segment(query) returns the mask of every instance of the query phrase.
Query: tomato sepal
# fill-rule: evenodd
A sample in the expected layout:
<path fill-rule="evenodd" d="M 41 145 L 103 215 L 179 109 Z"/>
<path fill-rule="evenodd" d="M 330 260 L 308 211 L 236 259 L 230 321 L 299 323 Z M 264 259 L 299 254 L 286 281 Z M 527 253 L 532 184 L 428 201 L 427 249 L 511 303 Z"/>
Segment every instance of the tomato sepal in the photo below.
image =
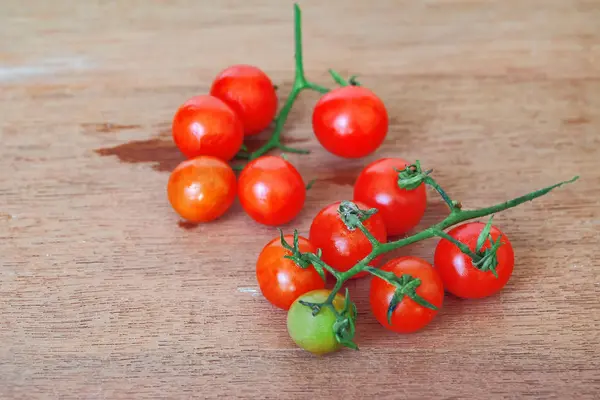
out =
<path fill-rule="evenodd" d="M 314 260 L 315 257 L 310 258 L 310 253 L 302 253 L 299 248 L 299 238 L 298 231 L 294 229 L 293 240 L 293 246 L 290 245 L 285 239 L 282 229 L 278 227 L 281 243 L 284 248 L 292 253 L 291 255 L 285 255 L 284 258 L 292 260 L 297 265 L 301 268 L 305 269 L 311 266 L 315 269 L 321 278 L 326 282 L 326 277 L 322 262 L 314 262 L 316 261 L 320 261 L 321 251 L 322 250 L 318 249 L 316 255 L 317 260 Z"/>
<path fill-rule="evenodd" d="M 494 242 L 491 233 L 493 214 L 489 219 L 479 236 L 476 245 L 476 257 L 471 256 L 472 262 L 475 267 L 484 272 L 488 271 L 492 273 L 496 279 L 498 275 L 496 268 L 498 265 L 497 251 L 503 244 L 501 234 Z M 491 247 L 482 250 L 482 249 L 488 239 Z"/>
<path fill-rule="evenodd" d="M 377 208 L 372 208 L 365 210 L 358 207 L 358 205 L 353 202 L 349 201 L 342 201 L 339 206 L 338 213 L 346 226 L 348 230 L 353 231 L 363 225 L 362 222 L 366 220 L 370 217 L 378 212 Z"/>
<path fill-rule="evenodd" d="M 412 276 L 408 274 L 404 274 L 399 277 L 392 272 L 383 271 L 375 268 L 369 267 L 367 270 L 373 275 L 385 280 L 390 284 L 396 287 L 396 289 L 390 302 L 387 312 L 387 319 L 389 324 L 392 325 L 392 315 L 405 296 L 409 298 L 419 305 L 432 310 L 437 311 L 438 307 L 434 305 L 416 293 L 416 289 L 422 284 L 421 279 Z"/>
<path fill-rule="evenodd" d="M 347 347 L 354 350 L 359 350 L 358 345 L 353 341 L 356 331 L 355 321 L 356 319 L 357 311 L 355 303 L 350 300 L 348 288 L 346 288 L 344 305 L 342 310 L 338 312 L 333 305 L 332 301 L 334 297 L 330 296 L 324 303 L 315 303 L 302 300 L 298 302 L 312 310 L 312 316 L 315 317 L 321 311 L 323 307 L 328 307 L 333 311 L 336 317 L 336 322 L 334 323 L 332 328 L 337 342 L 343 346 Z"/>
<path fill-rule="evenodd" d="M 398 185 L 400 189 L 409 190 L 414 190 L 422 184 L 429 185 L 437 191 L 448 206 L 453 211 L 462 209 L 461 203 L 456 201 L 451 200 L 447 194 L 440 186 L 430 175 L 433 171 L 433 168 L 424 172 L 418 159 L 414 164 L 408 165 L 402 170 L 395 169 L 398 174 Z"/>

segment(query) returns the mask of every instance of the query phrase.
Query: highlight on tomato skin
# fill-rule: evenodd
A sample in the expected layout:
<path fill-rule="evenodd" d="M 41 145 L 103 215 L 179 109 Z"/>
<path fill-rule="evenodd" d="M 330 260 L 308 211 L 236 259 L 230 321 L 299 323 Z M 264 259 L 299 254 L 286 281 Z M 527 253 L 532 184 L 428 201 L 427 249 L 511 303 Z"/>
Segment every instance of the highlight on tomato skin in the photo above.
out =
<path fill-rule="evenodd" d="M 180 163 L 172 172 L 169 178 L 167 186 L 168 199 L 172 207 L 180 216 L 188 221 L 196 223 L 212 221 L 223 215 L 233 204 L 236 193 L 236 177 L 231 167 L 223 160 L 210 156 L 200 156 Z"/>
<path fill-rule="evenodd" d="M 341 218 L 338 212 L 341 202 L 335 202 L 323 208 L 314 218 L 310 228 L 309 239 L 313 245 L 322 250 L 322 260 L 336 270 L 342 272 L 347 271 L 372 252 L 373 246 L 362 232 L 358 229 L 350 231 Z M 387 242 L 387 234 L 384 221 L 378 212 L 362 222 L 368 231 L 372 233 L 375 238 L 382 243 Z M 371 208 L 360 202 L 354 202 L 361 209 L 366 210 Z M 371 261 L 370 266 L 378 266 L 381 256 Z M 363 277 L 369 274 L 364 271 L 353 276 L 352 279 Z"/>
<path fill-rule="evenodd" d="M 360 172 L 354 187 L 354 200 L 362 202 L 370 207 L 377 208 L 385 223 L 388 236 L 398 236 L 406 233 L 418 225 L 424 215 L 427 205 L 426 185 L 422 184 L 412 190 L 401 189 L 398 185 L 398 171 L 412 164 L 401 158 L 382 158 L 369 164 Z"/>
<path fill-rule="evenodd" d="M 437 310 L 431 309 L 419 304 L 407 296 L 403 297 L 393 312 L 391 318 L 391 325 L 388 321 L 388 310 L 394 294 L 397 288 L 379 277 L 372 277 L 369 296 L 371 309 L 378 322 L 387 329 L 400 333 L 410 333 L 418 331 L 430 323 L 442 307 L 444 295 L 444 288 L 442 280 L 437 271 L 426 261 L 420 258 L 412 256 L 406 256 L 391 260 L 382 266 L 379 270 L 390 272 L 399 277 L 407 275 L 414 279 L 419 279 L 422 283 L 415 289 L 416 294 L 439 309 Z"/>
<path fill-rule="evenodd" d="M 349 158 L 361 158 L 373 153 L 383 143 L 388 131 L 389 119 L 385 105 L 373 92 L 366 88 L 359 86 L 346 86 L 332 90 L 321 97 L 313 110 L 312 123 L 314 133 L 321 145 L 329 152 L 340 157 Z"/>
<path fill-rule="evenodd" d="M 321 289 L 306 293 L 296 299 L 289 309 L 287 317 L 287 324 L 288 332 L 293 341 L 301 348 L 310 352 L 316 355 L 324 355 L 338 350 L 343 346 L 337 341 L 333 326 L 336 322 L 336 317 L 332 310 L 328 307 L 323 307 L 317 315 L 313 316 L 311 308 L 299 303 L 303 301 L 317 303 L 323 303 L 332 291 L 328 289 Z M 333 299 L 333 306 L 340 313 L 344 307 L 345 297 L 338 292 Z"/>
<path fill-rule="evenodd" d="M 239 117 L 243 125 L 244 135 L 249 136 L 258 134 L 267 128 L 274 119 L 277 111 L 278 99 L 275 88 L 270 78 L 260 68 L 250 65 L 241 64 L 231 66 L 220 72 L 212 83 L 210 94 L 224 101 Z"/>
<path fill-rule="evenodd" d="M 240 149 L 243 143 L 244 136 L 242 123 L 237 114 L 226 104 L 216 97 L 208 95 L 199 95 L 191 98 L 181 105 L 174 116 L 172 124 L 172 134 L 174 142 L 181 152 L 188 158 L 192 158 L 203 155 L 216 157 L 226 161 L 231 160 Z"/>
<path fill-rule="evenodd" d="M 280 237 L 276 237 L 265 246 L 259 255 L 256 265 L 256 276 L 262 294 L 268 301 L 277 307 L 287 310 L 299 296 L 311 291 L 325 288 L 325 282 L 313 267 L 302 268 L 293 261 L 284 257 L 292 254 L 288 249 L 283 248 Z M 299 236 L 299 251 L 304 253 L 308 252 L 315 253 L 317 249 L 304 237 Z M 293 235 L 285 235 L 284 239 L 289 243 L 293 243 Z"/>
<path fill-rule="evenodd" d="M 457 246 L 446 239 L 441 239 L 436 247 L 434 255 L 434 264 L 440 275 L 448 292 L 460 298 L 473 299 L 488 297 L 497 293 L 507 284 L 513 272 L 514 266 L 514 252 L 513 247 L 507 236 L 495 226 L 492 225 L 490 233 L 492 240 L 497 241 L 499 237 L 502 243 L 496 253 L 498 263 L 495 269 L 498 276 L 496 278 L 491 271 L 482 271 L 473 265 L 471 257 L 463 253 Z M 486 224 L 480 222 L 468 222 L 453 228 L 447 233 L 452 237 L 468 246 L 471 251 L 475 251 L 479 236 Z M 490 243 L 487 239 L 482 249 L 490 248 Z"/>
<path fill-rule="evenodd" d="M 287 223 L 294 219 L 300 212 L 304 205 L 306 197 L 306 186 L 300 174 L 292 164 L 280 157 L 272 156 L 263 156 L 249 162 L 243 169 L 238 178 L 238 191 L 241 205 L 248 215 L 257 222 L 269 226 L 279 226 Z"/>

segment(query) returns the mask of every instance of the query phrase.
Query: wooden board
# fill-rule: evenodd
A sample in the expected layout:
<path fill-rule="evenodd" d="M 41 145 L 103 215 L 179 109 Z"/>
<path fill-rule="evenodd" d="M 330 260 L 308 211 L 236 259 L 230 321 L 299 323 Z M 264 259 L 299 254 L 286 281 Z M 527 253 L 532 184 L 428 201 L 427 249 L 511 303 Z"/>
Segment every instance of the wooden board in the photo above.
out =
<path fill-rule="evenodd" d="M 258 293 L 253 268 L 259 250 L 277 231 L 253 223 L 237 205 L 219 222 L 196 227 L 180 223 L 164 196 L 168 173 L 182 158 L 170 139 L 170 121 L 176 108 L 190 96 L 206 92 L 217 71 L 235 62 L 262 66 L 286 94 L 293 78 L 292 3 L 280 1 L 132 1 L 4 0 L 0 5 L 0 399 L 69 398 L 100 399 L 200 398 L 361 399 L 520 398 L 593 399 L 600 392 L 600 201 L 600 3 L 596 1 L 348 1 L 304 2 L 305 64 L 311 80 L 330 86 L 326 68 L 335 68 L 344 75 L 356 74 L 385 101 L 392 117 L 389 137 L 377 154 L 361 160 L 346 161 L 325 153 L 311 133 L 310 114 L 318 95 L 305 92 L 293 109 L 285 134 L 287 142 L 312 151 L 309 156 L 289 156 L 306 180 L 317 179 L 301 215 L 284 229 L 307 232 L 312 217 L 327 203 L 351 197 L 352 185 L 360 168 L 377 157 L 396 156 L 421 160 L 452 195 L 471 208 L 487 205 L 580 174 L 582 180 L 536 201 L 498 215 L 495 221 L 514 243 L 517 260 L 515 274 L 502 294 L 480 301 L 463 301 L 447 296 L 443 310 L 429 328 L 414 335 L 397 335 L 383 330 L 368 311 L 367 279 L 349 284 L 359 310 L 359 352 L 345 351 L 320 359 L 299 350 L 286 335 L 285 313 L 275 310 Z M 444 217 L 444 204 L 432 194 L 421 228 Z M 431 260 L 436 241 L 427 241 L 398 252 Z"/>

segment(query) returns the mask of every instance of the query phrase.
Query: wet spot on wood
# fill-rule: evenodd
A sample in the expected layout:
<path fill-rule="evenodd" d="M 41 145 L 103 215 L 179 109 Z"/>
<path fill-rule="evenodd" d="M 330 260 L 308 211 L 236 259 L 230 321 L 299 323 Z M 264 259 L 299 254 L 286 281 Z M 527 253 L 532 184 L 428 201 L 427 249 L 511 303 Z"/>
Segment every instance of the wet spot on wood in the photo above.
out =
<path fill-rule="evenodd" d="M 86 123 L 81 126 L 87 131 L 93 131 L 101 133 L 112 133 L 117 132 L 123 130 L 129 130 L 141 128 L 141 125 L 131 124 L 127 124 L 105 123 Z"/>
<path fill-rule="evenodd" d="M 197 228 L 199 224 L 191 222 L 182 220 L 181 220 L 179 221 L 178 222 L 178 226 L 182 228 L 187 230 L 191 230 Z"/>
<path fill-rule="evenodd" d="M 583 117 L 578 117 L 574 118 L 566 119 L 564 121 L 565 124 L 572 125 L 581 125 L 586 124 L 590 122 L 589 120 Z"/>
<path fill-rule="evenodd" d="M 253 137 L 245 138 L 244 143 L 247 147 L 248 151 L 252 152 L 257 150 L 268 141 L 268 137 L 264 138 Z M 293 145 L 296 144 L 308 143 L 310 140 L 306 138 L 302 138 L 286 137 L 282 138 L 282 144 L 287 146 L 294 147 Z"/>
<path fill-rule="evenodd" d="M 117 146 L 97 149 L 94 151 L 101 156 L 116 156 L 121 162 L 128 163 L 153 163 L 152 168 L 157 171 L 168 172 L 172 171 L 179 163 L 186 159 L 175 145 L 171 139 L 152 138 L 145 140 L 132 141 Z"/>

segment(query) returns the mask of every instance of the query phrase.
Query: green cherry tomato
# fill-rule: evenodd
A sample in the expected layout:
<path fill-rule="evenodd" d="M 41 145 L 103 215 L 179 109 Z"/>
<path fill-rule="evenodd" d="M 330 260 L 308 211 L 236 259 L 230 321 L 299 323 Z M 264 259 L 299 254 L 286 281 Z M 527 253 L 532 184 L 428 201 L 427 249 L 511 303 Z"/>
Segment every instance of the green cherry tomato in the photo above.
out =
<path fill-rule="evenodd" d="M 336 321 L 336 317 L 332 310 L 328 307 L 323 307 L 317 315 L 313 316 L 311 308 L 300 303 L 301 300 L 313 303 L 321 303 L 325 301 L 331 292 L 329 289 L 320 289 L 306 293 L 295 300 L 288 311 L 287 322 L 288 332 L 293 341 L 300 347 L 316 355 L 322 355 L 336 351 L 342 346 L 336 339 L 333 327 Z M 338 293 L 333 300 L 334 307 L 339 311 L 343 311 L 344 305 L 345 297 Z"/>

